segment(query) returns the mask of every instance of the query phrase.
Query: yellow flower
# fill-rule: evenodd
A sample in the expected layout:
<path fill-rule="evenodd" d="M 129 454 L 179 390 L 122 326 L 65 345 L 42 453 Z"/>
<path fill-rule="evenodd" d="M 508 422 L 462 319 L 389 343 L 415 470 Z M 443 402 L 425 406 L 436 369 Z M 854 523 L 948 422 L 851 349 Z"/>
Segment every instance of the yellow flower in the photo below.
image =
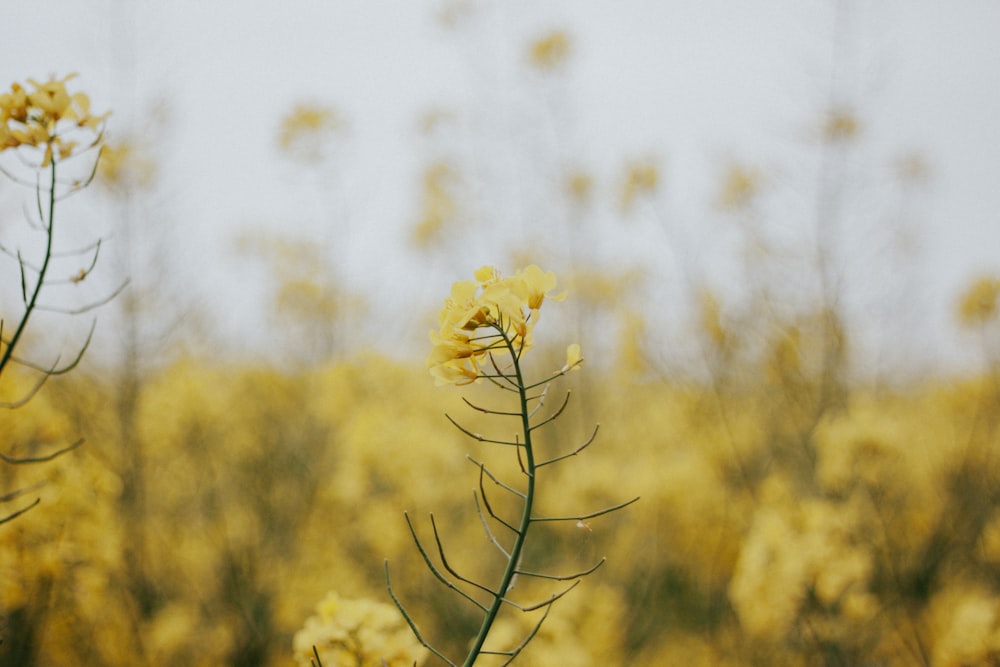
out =
<path fill-rule="evenodd" d="M 983 325 L 996 318 L 1000 308 L 1000 279 L 989 277 L 985 277 L 978 280 L 970 286 L 962 296 L 959 303 L 958 315 L 960 323 L 970 327 Z"/>
<path fill-rule="evenodd" d="M 593 187 L 593 178 L 588 174 L 582 171 L 575 171 L 567 176 L 564 184 L 565 192 L 573 203 L 581 206 L 589 203 Z"/>
<path fill-rule="evenodd" d="M 32 79 L 27 80 L 35 87 L 36 91 L 27 96 L 30 105 L 40 110 L 53 120 L 58 120 L 64 116 L 69 109 L 72 100 L 66 89 L 65 83 L 76 76 L 76 74 L 70 74 L 61 81 L 53 79 L 45 83 L 39 83 Z"/>
<path fill-rule="evenodd" d="M 439 314 L 439 330 L 429 333 L 433 348 L 427 360 L 427 365 L 438 384 L 466 384 L 479 378 L 482 364 L 492 352 L 507 349 L 519 355 L 532 348 L 532 329 L 539 316 L 539 310 L 546 298 L 561 300 L 566 294 L 549 296 L 556 284 L 556 276 L 551 272 L 545 272 L 535 265 L 528 266 L 510 277 L 503 277 L 492 265 L 479 268 L 474 274 L 474 279 L 455 282 Z"/>
<path fill-rule="evenodd" d="M 563 373 L 578 369 L 583 361 L 580 344 L 575 343 L 568 345 L 566 352 L 566 363 L 561 370 Z"/>
<path fill-rule="evenodd" d="M 737 164 L 733 164 L 729 168 L 725 176 L 721 191 L 718 198 L 718 205 L 723 209 L 729 211 L 744 210 L 753 202 L 760 189 L 761 181 L 761 176 L 756 170 Z"/>
<path fill-rule="evenodd" d="M 29 93 L 18 83 L 12 84 L 10 92 L 0 96 L 0 151 L 25 145 L 43 149 L 42 167 L 48 166 L 56 156 L 61 160 L 72 156 L 80 142 L 64 139 L 65 133 L 75 128 L 85 128 L 97 134 L 89 145 L 93 146 L 100 141 L 99 128 L 109 114 L 98 116 L 91 115 L 89 97 L 83 93 L 69 94 L 65 83 L 77 75 L 71 74 L 60 80 L 55 78 L 43 83 L 28 79 L 35 91 Z M 68 128 L 63 125 L 67 122 L 73 122 Z"/>
<path fill-rule="evenodd" d="M 331 138 L 345 128 L 346 123 L 338 113 L 331 108 L 313 104 L 297 104 L 282 121 L 279 133 L 279 147 L 291 157 L 307 163 L 318 163 L 326 156 Z"/>
<path fill-rule="evenodd" d="M 564 31 L 556 30 L 535 41 L 530 46 L 530 60 L 532 64 L 541 69 L 550 70 L 558 67 L 567 60 L 570 48 L 570 38 Z"/>
<path fill-rule="evenodd" d="M 623 213 L 630 213 L 636 201 L 641 197 L 654 195 L 657 189 L 659 180 L 659 170 L 652 161 L 648 160 L 631 164 L 627 167 L 624 181 L 620 195 L 620 207 Z"/>
<path fill-rule="evenodd" d="M 823 136 L 827 141 L 834 142 L 847 142 L 857 137 L 860 132 L 860 122 L 850 109 L 840 108 L 829 112 L 822 129 Z"/>
<path fill-rule="evenodd" d="M 527 292 L 527 305 L 533 311 L 538 311 L 548 293 L 556 287 L 557 279 L 553 272 L 543 272 L 537 265 L 531 265 L 518 272 L 517 277 L 521 279 Z M 558 301 L 563 300 L 566 295 L 564 292 L 549 298 Z"/>

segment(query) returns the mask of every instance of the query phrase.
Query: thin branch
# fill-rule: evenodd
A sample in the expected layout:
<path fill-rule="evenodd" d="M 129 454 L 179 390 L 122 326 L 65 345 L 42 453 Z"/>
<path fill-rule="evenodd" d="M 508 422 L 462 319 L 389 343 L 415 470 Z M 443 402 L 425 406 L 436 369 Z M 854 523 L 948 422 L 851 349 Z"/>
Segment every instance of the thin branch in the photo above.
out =
<path fill-rule="evenodd" d="M 46 481 L 41 481 L 26 487 L 20 488 L 0 496 L 0 503 L 5 503 L 32 492 L 36 491 L 46 485 Z"/>
<path fill-rule="evenodd" d="M 53 256 L 77 257 L 82 255 L 86 252 L 93 250 L 93 254 L 91 258 L 88 266 L 81 268 L 79 273 L 72 277 L 56 281 L 51 281 L 50 285 L 62 285 L 75 284 L 81 281 L 95 269 L 99 257 L 101 246 L 101 240 L 99 240 L 83 251 L 72 251 L 68 253 Z"/>
<path fill-rule="evenodd" d="M 412 537 L 425 563 L 435 577 L 449 588 L 457 592 L 484 612 L 487 610 L 485 606 L 462 589 L 445 577 L 432 562 L 417 535 L 408 514 L 403 512 Z"/>
<path fill-rule="evenodd" d="M 474 492 L 474 498 L 477 514 L 480 518 L 485 532 L 488 538 L 503 555 L 509 561 L 510 555 L 499 542 L 494 535 L 481 508 L 478 495 Z M 490 511 L 491 516 L 496 519 L 496 516 Z M 499 519 L 498 519 L 502 523 L 506 523 Z"/>
<path fill-rule="evenodd" d="M 387 590 L 391 598 L 402 615 L 419 643 L 445 662 L 452 667 L 458 667 L 458 666 L 425 640 L 417 628 L 415 623 L 410 616 L 393 590 L 390 580 L 388 558 L 384 560 L 385 577 Z"/>
<path fill-rule="evenodd" d="M 509 660 L 503 663 L 503 667 L 511 664 L 516 657 L 520 654 L 530 641 L 534 638 L 546 619 L 552 607 L 551 605 L 546 607 L 542 616 L 531 631 L 517 647 L 511 651 Z"/>
<path fill-rule="evenodd" d="M 446 413 L 445 416 L 454 426 L 474 440 L 482 442 L 505 445 L 512 446 L 519 446 L 520 442 L 514 442 L 490 439 L 485 437 L 480 434 L 471 431 L 462 426 L 455 420 Z"/>
<path fill-rule="evenodd" d="M 49 378 L 51 374 L 43 374 L 29 390 L 20 398 L 13 401 L 4 402 L 0 402 L 0 408 L 9 409 L 16 409 L 26 404 L 34 397 Z M 11 361 L 16 361 L 16 359 L 10 358 Z"/>
<path fill-rule="evenodd" d="M 532 517 L 530 521 L 535 522 L 574 521 L 582 521 L 586 519 L 592 518 L 616 511 L 634 503 L 640 499 L 640 495 L 624 502 L 598 511 L 587 514 L 575 516 L 555 517 Z"/>
<path fill-rule="evenodd" d="M 99 300 L 74 309 L 69 309 L 53 306 L 48 306 L 41 304 L 36 305 L 38 309 L 48 312 L 53 312 L 70 315 L 77 315 L 85 313 L 95 309 L 109 302 L 119 295 L 128 285 L 130 280 L 126 279 L 121 285 L 108 295 Z"/>
<path fill-rule="evenodd" d="M 60 358 L 58 356 L 51 367 L 44 367 L 22 358 L 12 356 L 11 361 L 23 366 L 44 374 L 48 376 L 64 374 L 72 370 L 79 364 L 90 344 L 96 327 L 96 320 L 94 320 L 83 344 L 72 361 L 65 366 L 59 367 L 58 364 Z"/>
<path fill-rule="evenodd" d="M 606 557 L 602 557 L 594 566 L 580 572 L 568 575 L 554 575 L 518 570 L 519 574 L 527 577 L 531 577 L 559 581 L 566 581 L 574 579 L 579 579 L 592 573 L 602 566 L 606 561 Z"/>
<path fill-rule="evenodd" d="M 19 250 L 17 251 L 17 259 L 19 264 L 20 274 L 20 282 L 22 298 L 22 302 L 27 305 L 28 301 L 26 271 L 26 265 L 24 259 Z"/>
<path fill-rule="evenodd" d="M 106 237 L 104 238 L 99 238 L 83 247 L 59 252 L 54 252 L 52 257 L 59 258 L 66 258 L 77 257 L 95 251 L 95 255 L 98 253 L 104 242 L 108 241 L 110 237 Z"/>
<path fill-rule="evenodd" d="M 513 494 L 525 499 L 526 495 L 522 492 L 508 485 L 495 476 L 485 465 L 471 456 L 467 455 L 467 459 L 479 467 L 481 472 L 480 481 L 480 486 L 482 489 L 482 473 L 485 473 L 496 484 Z"/>
<path fill-rule="evenodd" d="M 36 457 L 27 457 L 23 458 L 11 457 L 0 451 L 0 460 L 12 465 L 31 464 L 42 463 L 50 461 L 79 447 L 85 442 L 82 438 L 69 445 L 48 455 Z"/>
<path fill-rule="evenodd" d="M 555 420 L 560 416 L 567 406 L 570 398 L 571 392 L 567 391 L 565 398 L 562 404 L 552 415 L 530 428 L 533 431 Z"/>
<path fill-rule="evenodd" d="M 25 513 L 40 503 L 40 498 L 37 498 L 36 500 L 27 506 L 15 512 L 0 519 L 0 524 L 3 524 L 13 520 Z"/>
<path fill-rule="evenodd" d="M 493 410 L 491 409 L 482 407 L 474 404 L 466 398 L 462 397 L 463 402 L 464 402 L 472 408 L 483 413 L 496 415 L 521 417 L 521 412 L 509 412 Z"/>
<path fill-rule="evenodd" d="M 524 612 L 528 612 L 552 605 L 556 601 L 568 593 L 580 583 L 579 579 L 560 592 L 552 595 L 548 600 L 529 606 L 523 606 L 510 600 L 506 597 L 502 598 L 503 602 Z"/>
<path fill-rule="evenodd" d="M 536 469 L 574 456 L 575 456 L 595 441 L 600 425 L 601 424 L 596 424 L 593 432 L 589 438 L 574 450 L 570 452 L 536 464 Z"/>
<path fill-rule="evenodd" d="M 495 513 L 490 504 L 484 488 L 482 476 L 480 476 L 480 495 L 482 496 L 484 505 L 492 518 L 507 528 L 516 535 L 519 534 L 518 529 L 513 525 Z M 509 552 L 507 555 L 508 559 L 511 558 Z"/>
<path fill-rule="evenodd" d="M 489 595 L 493 595 L 493 591 L 487 587 L 475 581 L 463 576 L 451 567 L 447 560 L 433 514 L 431 518 L 432 529 L 442 564 L 448 572 L 459 580 L 470 585 L 480 589 Z M 485 605 L 482 610 L 485 611 Z"/>
<path fill-rule="evenodd" d="M 525 638 L 521 641 L 519 645 L 512 649 L 504 651 L 484 650 L 481 651 L 482 654 L 490 655 L 509 656 L 509 660 L 502 664 L 509 665 L 534 637 L 547 617 L 552 607 L 548 605 L 539 620 Z"/>
<path fill-rule="evenodd" d="M 537 412 L 543 407 L 550 387 L 552 385 L 546 384 L 542 392 L 536 396 L 528 397 L 528 401 L 537 400 L 537 405 L 533 408 L 529 414 L 529 420 L 534 417 Z"/>

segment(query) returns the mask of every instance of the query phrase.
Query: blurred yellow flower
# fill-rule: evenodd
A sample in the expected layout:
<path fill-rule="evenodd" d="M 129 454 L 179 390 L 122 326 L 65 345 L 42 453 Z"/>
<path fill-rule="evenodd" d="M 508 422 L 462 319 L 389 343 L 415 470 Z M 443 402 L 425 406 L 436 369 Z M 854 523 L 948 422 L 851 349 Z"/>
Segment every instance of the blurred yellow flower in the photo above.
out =
<path fill-rule="evenodd" d="M 529 54 L 530 62 L 539 69 L 550 70 L 557 68 L 567 60 L 570 48 L 570 38 L 564 31 L 555 30 L 531 43 Z"/>
<path fill-rule="evenodd" d="M 127 190 L 147 187 L 153 182 L 156 172 L 156 166 L 153 160 L 144 154 L 133 142 L 126 141 L 113 144 L 107 144 L 103 147 L 98 169 L 99 181 L 112 190 Z"/>
<path fill-rule="evenodd" d="M 739 164 L 733 164 L 728 169 L 724 179 L 721 191 L 718 197 L 718 206 L 727 211 L 735 211 L 747 208 L 753 201 L 760 189 L 761 179 L 760 174 L 755 170 Z"/>
<path fill-rule="evenodd" d="M 393 605 L 366 599 L 353 600 L 340 597 L 336 592 L 330 592 L 316 607 L 316 614 L 307 619 L 305 626 L 294 636 L 293 645 L 297 664 L 307 667 L 312 663 L 314 646 L 323 664 L 328 667 L 342 665 L 408 667 L 424 662 L 428 653 L 411 633 L 404 618 Z"/>
<path fill-rule="evenodd" d="M 61 79 L 51 79 L 43 84 L 29 78 L 28 82 L 35 90 L 29 93 L 18 83 L 12 84 L 10 92 L 0 95 L 0 151 L 21 146 L 29 146 L 42 149 L 44 154 L 39 166 L 46 167 L 55 159 L 65 159 L 71 157 L 79 142 L 65 139 L 65 135 L 76 129 L 85 128 L 96 134 L 88 146 L 96 145 L 101 139 L 99 128 L 110 113 L 97 116 L 91 115 L 89 96 L 80 92 L 69 94 L 65 83 L 77 75 L 71 74 Z"/>
<path fill-rule="evenodd" d="M 345 123 L 338 113 L 331 108 L 314 104 L 297 104 L 282 121 L 279 133 L 279 147 L 292 158 L 308 163 L 320 162 L 325 156 L 326 144 L 333 135 L 343 129 Z"/>
<path fill-rule="evenodd" d="M 983 277 L 974 282 L 962 295 L 959 302 L 958 317 L 961 324 L 969 327 L 980 326 L 996 319 L 1000 306 L 1000 279 L 992 277 Z"/>
<path fill-rule="evenodd" d="M 577 205 L 583 206 L 589 203 L 593 188 L 593 178 L 585 172 L 581 171 L 574 171 L 565 179 L 565 192 L 573 203 Z"/>
<path fill-rule="evenodd" d="M 828 113 L 828 114 L 823 126 L 822 131 L 824 139 L 831 142 L 846 142 L 855 139 L 860 131 L 860 124 L 857 118 L 851 110 L 847 109 L 835 109 Z"/>
<path fill-rule="evenodd" d="M 458 207 L 456 196 L 458 173 L 446 160 L 428 164 L 423 173 L 421 215 L 413 230 L 412 238 L 419 246 L 426 246 L 435 239 L 444 236 L 449 225 L 457 219 Z"/>
<path fill-rule="evenodd" d="M 627 214 L 631 211 L 635 203 L 640 197 L 654 194 L 658 186 L 659 176 L 659 171 L 656 165 L 650 160 L 633 163 L 627 166 L 619 201 L 622 212 Z"/>

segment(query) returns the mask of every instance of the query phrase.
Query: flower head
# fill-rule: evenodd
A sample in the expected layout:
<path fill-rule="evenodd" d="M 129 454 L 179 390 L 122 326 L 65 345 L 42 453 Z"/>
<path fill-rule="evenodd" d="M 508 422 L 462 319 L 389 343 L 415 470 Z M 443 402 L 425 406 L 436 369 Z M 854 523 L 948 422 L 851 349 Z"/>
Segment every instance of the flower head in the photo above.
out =
<path fill-rule="evenodd" d="M 548 295 L 556 287 L 556 276 L 551 272 L 543 272 L 538 266 L 532 265 L 517 272 L 514 276 L 504 277 L 493 266 L 483 266 L 475 272 L 474 279 L 455 282 L 439 314 L 439 329 L 430 333 L 433 348 L 426 363 L 438 384 L 468 384 L 480 378 L 482 364 L 492 353 L 506 350 L 519 356 L 532 347 L 532 330 L 539 317 L 539 311 L 545 299 L 561 300 L 566 294 Z"/>
<path fill-rule="evenodd" d="M 68 134 L 81 129 L 88 130 L 96 135 L 89 145 L 94 145 L 100 141 L 100 126 L 109 114 L 95 116 L 90 113 L 90 100 L 86 94 L 79 92 L 70 94 L 65 84 L 77 75 L 71 74 L 61 79 L 53 78 L 43 84 L 29 78 L 28 83 L 35 89 L 30 93 L 20 83 L 14 83 L 8 93 L 0 94 L 0 151 L 25 145 L 43 149 L 42 167 L 48 166 L 54 159 L 65 159 L 72 155 L 80 142 L 67 139 Z"/>

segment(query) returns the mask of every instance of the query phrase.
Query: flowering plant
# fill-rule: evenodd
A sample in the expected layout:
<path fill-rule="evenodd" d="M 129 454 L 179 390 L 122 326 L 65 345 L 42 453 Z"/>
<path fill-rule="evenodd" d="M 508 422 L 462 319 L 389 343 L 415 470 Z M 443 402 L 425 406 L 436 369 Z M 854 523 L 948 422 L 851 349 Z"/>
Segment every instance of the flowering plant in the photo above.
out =
<path fill-rule="evenodd" d="M 122 287 L 100 301 L 72 308 L 64 308 L 40 303 L 44 288 L 59 284 L 74 285 L 83 281 L 95 267 L 101 244 L 100 240 L 77 252 L 60 252 L 56 244 L 56 205 L 61 199 L 89 185 L 97 170 L 97 158 L 93 162 L 87 178 L 64 183 L 57 178 L 57 165 L 75 155 L 81 140 L 85 140 L 88 148 L 99 148 L 103 141 L 102 125 L 108 114 L 97 116 L 91 114 L 89 97 L 81 92 L 69 93 L 65 84 L 76 75 L 72 74 L 62 79 L 51 79 L 43 84 L 29 78 L 30 92 L 20 83 L 13 83 L 9 92 L 0 94 L 0 153 L 15 150 L 33 173 L 33 180 L 21 179 L 0 165 L 0 172 L 14 181 L 31 186 L 35 191 L 37 219 L 28 219 L 29 226 L 43 235 L 41 249 L 34 258 L 30 252 L 0 245 L 0 253 L 16 262 L 20 288 L 21 308 L 18 317 L 0 317 L 0 377 L 9 365 L 17 365 L 37 374 L 39 379 L 15 400 L 0 401 L 0 408 L 14 409 L 23 406 L 37 393 L 49 377 L 65 373 L 75 368 L 89 344 L 93 328 L 70 362 L 38 363 L 14 352 L 24 340 L 28 323 L 39 309 L 70 314 L 86 312 L 113 298 Z M 0 461 L 12 465 L 45 462 L 77 447 L 81 440 L 56 451 L 38 456 L 14 456 L 0 452 Z M 14 519 L 38 503 L 37 499 L 30 504 L 0 518 L 0 524 Z M 24 148 L 42 151 L 41 160 L 24 159 Z M 0 503 L 16 498 L 23 489 L 0 497 Z M 52 275 L 63 270 L 67 271 L 61 279 Z M 67 262 L 75 262 L 70 268 L 63 265 Z"/>
<path fill-rule="evenodd" d="M 515 397 L 518 409 L 511 411 L 466 404 L 480 412 L 516 420 L 520 432 L 513 439 L 491 438 L 475 433 L 448 416 L 449 420 L 463 433 L 476 441 L 513 449 L 521 483 L 508 483 L 477 459 L 468 457 L 479 470 L 479 491 L 475 494 L 476 510 L 490 544 L 500 553 L 504 564 L 495 581 L 485 583 L 459 573 L 448 561 L 432 514 L 431 522 L 440 564 L 436 565 L 420 540 L 409 516 L 405 515 L 413 539 L 423 559 L 435 577 L 480 611 L 483 620 L 462 665 L 471 667 L 480 655 L 499 655 L 507 665 L 514 660 L 537 633 L 554 603 L 604 563 L 604 558 L 582 571 L 570 574 L 554 574 L 527 569 L 523 562 L 527 537 L 533 525 L 546 522 L 571 522 L 586 528 L 586 520 L 623 508 L 639 498 L 602 509 L 571 516 L 546 516 L 535 509 L 540 469 L 576 455 L 595 440 L 597 431 L 573 450 L 544 460 L 534 446 L 535 431 L 556 421 L 570 400 L 568 392 L 560 407 L 548 414 L 541 414 L 552 381 L 582 366 L 580 345 L 568 345 L 565 364 L 540 381 L 527 381 L 522 371 L 522 356 L 532 348 L 534 328 L 545 300 L 561 300 L 565 294 L 550 295 L 557 283 L 555 275 L 532 265 L 505 279 L 494 267 L 484 266 L 475 272 L 475 280 L 456 281 L 439 315 L 439 329 L 430 335 L 433 346 L 427 364 L 437 384 L 464 385 L 484 380 Z M 541 618 L 517 645 L 487 649 L 487 639 L 501 611 L 507 607 L 526 612 L 542 610 Z M 571 583 L 539 601 L 519 601 L 511 594 L 519 577 Z M 448 665 L 458 665 L 424 638 L 392 587 L 387 561 L 385 567 L 388 591 L 420 643 Z M 509 517 L 499 509 L 502 503 L 491 502 L 486 491 L 487 478 L 520 506 L 517 518 Z"/>

